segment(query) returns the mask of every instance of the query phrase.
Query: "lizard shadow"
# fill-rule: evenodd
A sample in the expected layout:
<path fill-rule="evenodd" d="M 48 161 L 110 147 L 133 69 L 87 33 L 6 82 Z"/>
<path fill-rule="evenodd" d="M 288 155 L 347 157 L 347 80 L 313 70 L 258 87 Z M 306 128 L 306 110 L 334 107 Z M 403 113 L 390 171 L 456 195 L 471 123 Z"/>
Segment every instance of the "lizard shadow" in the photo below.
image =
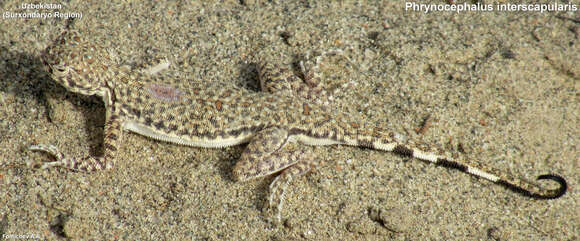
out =
<path fill-rule="evenodd" d="M 84 125 L 88 135 L 88 140 L 90 147 L 89 154 L 93 156 L 103 155 L 102 150 L 104 134 L 104 130 L 99 131 L 95 131 L 95 127 L 102 129 L 105 122 L 105 112 L 104 103 L 96 97 L 87 97 L 70 92 L 52 80 L 39 55 L 34 55 L 11 51 L 6 46 L 0 46 L 0 52 L 5 60 L 0 67 L 0 105 L 3 105 L 2 109 L 14 113 L 6 113 L 6 116 L 11 116 L 21 118 L 18 122 L 31 122 L 31 119 L 37 118 L 61 127 L 67 126 L 62 122 L 67 121 L 66 114 L 60 114 L 63 112 L 54 103 L 61 101 L 70 101 L 73 105 L 76 111 L 82 112 L 82 116 L 86 117 Z M 31 115 L 30 107 L 24 106 L 26 99 L 32 99 L 36 102 L 35 105 L 46 111 L 35 116 Z M 22 152 L 27 152 L 27 146 L 36 143 L 26 143 L 21 148 Z M 57 143 L 37 143 L 42 144 L 67 145 L 65 141 Z M 0 137 L 8 136 L 4 132 L 9 130 L 1 130 Z M 49 133 L 36 133 L 40 135 L 49 135 Z M 13 95 L 16 100 L 11 100 L 11 96 Z M 22 102 L 17 100 L 22 98 Z"/>

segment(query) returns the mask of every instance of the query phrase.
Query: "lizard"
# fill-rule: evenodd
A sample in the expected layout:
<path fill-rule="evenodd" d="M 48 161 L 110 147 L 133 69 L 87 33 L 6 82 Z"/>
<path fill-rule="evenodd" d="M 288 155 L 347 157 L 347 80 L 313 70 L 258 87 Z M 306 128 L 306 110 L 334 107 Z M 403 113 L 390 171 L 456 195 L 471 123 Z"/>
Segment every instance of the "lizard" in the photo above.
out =
<path fill-rule="evenodd" d="M 394 134 L 352 115 L 332 110 L 322 103 L 311 100 L 329 97 L 322 87 L 318 67 L 320 55 L 308 70 L 301 64 L 303 76 L 299 76 L 289 69 L 280 67 L 272 61 L 261 61 L 257 68 L 261 91 L 252 91 L 244 88 L 226 87 L 220 84 L 208 84 L 204 86 L 191 86 L 187 81 L 155 76 L 145 71 L 124 71 L 119 66 L 115 66 L 105 50 L 76 30 L 65 30 L 55 41 L 44 50 L 41 57 L 52 79 L 69 91 L 87 96 L 96 95 L 102 98 L 106 108 L 106 117 L 104 132 L 103 156 L 68 157 L 52 145 L 30 145 L 31 150 L 45 152 L 55 157 L 54 161 L 43 163 L 42 168 L 58 166 L 82 172 L 92 172 L 114 168 L 124 129 L 161 141 L 196 147 L 219 148 L 248 143 L 232 171 L 234 181 L 245 181 L 278 173 L 270 185 L 268 205 L 275 213 L 276 221 L 280 223 L 285 190 L 293 179 L 321 165 L 307 146 L 334 145 L 346 145 L 391 152 L 460 171 L 492 182 L 528 197 L 539 199 L 554 199 L 563 196 L 567 190 L 567 181 L 557 174 L 538 175 L 537 180 L 549 179 L 559 184 L 559 188 L 547 189 L 535 182 L 494 171 L 490 168 L 468 165 L 466 161 L 458 160 L 398 141 Z"/>

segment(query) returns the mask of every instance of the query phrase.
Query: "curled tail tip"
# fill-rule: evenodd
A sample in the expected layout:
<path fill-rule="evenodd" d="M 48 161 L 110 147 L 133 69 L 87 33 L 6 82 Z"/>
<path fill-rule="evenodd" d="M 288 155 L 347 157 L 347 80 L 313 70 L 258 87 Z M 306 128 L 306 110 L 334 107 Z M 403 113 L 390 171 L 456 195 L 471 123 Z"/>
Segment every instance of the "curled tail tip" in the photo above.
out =
<path fill-rule="evenodd" d="M 555 199 L 560 197 L 564 195 L 566 192 L 568 188 L 568 184 L 564 178 L 558 175 L 552 174 L 544 174 L 546 175 L 541 175 L 536 179 L 538 180 L 542 180 L 547 179 L 552 180 L 558 183 L 561 186 L 557 189 L 555 189 L 549 190 L 551 195 L 533 195 L 533 197 L 543 199 Z"/>
<path fill-rule="evenodd" d="M 552 180 L 558 183 L 559 187 L 556 189 L 546 189 L 542 188 L 536 184 L 531 183 L 526 181 L 519 183 L 514 183 L 501 179 L 495 182 L 508 189 L 521 194 L 532 198 L 541 199 L 554 199 L 558 198 L 562 196 L 566 193 L 568 186 L 566 181 L 563 177 L 556 175 L 550 174 L 538 176 L 537 180 L 542 180 L 547 179 Z"/>

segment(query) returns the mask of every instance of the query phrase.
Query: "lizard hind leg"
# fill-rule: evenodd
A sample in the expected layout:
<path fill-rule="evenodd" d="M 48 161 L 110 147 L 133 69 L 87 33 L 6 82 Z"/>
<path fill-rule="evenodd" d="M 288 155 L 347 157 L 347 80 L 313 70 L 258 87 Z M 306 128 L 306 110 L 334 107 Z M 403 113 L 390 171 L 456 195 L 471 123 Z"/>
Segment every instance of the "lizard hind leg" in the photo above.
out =
<path fill-rule="evenodd" d="M 281 217 L 281 212 L 285 191 L 289 183 L 296 177 L 305 173 L 319 163 L 314 161 L 311 149 L 292 141 L 292 136 L 289 136 L 287 131 L 275 127 L 262 130 L 256 134 L 242 154 L 242 155 L 233 170 L 233 176 L 238 181 L 243 181 L 281 172 L 270 185 L 270 191 L 269 204 L 266 210 L 271 211 L 276 223 L 280 223 Z"/>
<path fill-rule="evenodd" d="M 312 155 L 305 155 L 304 158 L 295 164 L 283 170 L 274 180 L 270 185 L 270 194 L 269 201 L 268 210 L 274 214 L 271 215 L 275 218 L 274 220 L 277 224 L 281 223 L 281 212 L 283 209 L 283 207 L 285 192 L 288 186 L 293 179 L 300 176 L 317 167 L 321 163 L 314 159 Z"/>
<path fill-rule="evenodd" d="M 262 61 L 258 65 L 260 87 L 262 91 L 277 95 L 282 95 L 302 98 L 307 101 L 314 102 L 322 102 L 322 100 L 325 96 L 319 94 L 299 77 L 290 69 L 285 67 L 281 67 L 271 61 Z"/>
<path fill-rule="evenodd" d="M 260 131 L 254 136 L 244 151 L 233 169 L 233 175 L 235 180 L 240 181 L 244 181 L 268 175 L 276 172 L 292 164 L 291 160 L 285 160 L 275 159 L 278 157 L 273 153 L 280 153 L 280 150 L 288 144 L 289 136 L 287 130 L 274 127 L 272 128 L 267 128 Z"/>
<path fill-rule="evenodd" d="M 320 65 L 323 59 L 329 56 L 339 55 L 344 56 L 343 50 L 330 50 L 322 53 L 313 59 L 307 56 L 306 62 L 300 61 L 300 69 L 303 79 L 297 75 L 289 68 L 277 66 L 274 61 L 260 60 L 258 70 L 261 90 L 269 93 L 296 96 L 310 102 L 324 105 L 328 105 L 332 100 L 332 95 L 327 92 L 323 85 L 320 70 Z"/>
<path fill-rule="evenodd" d="M 304 77 L 305 82 L 312 88 L 316 90 L 322 90 L 322 79 L 321 75 L 320 66 L 323 60 L 324 59 L 330 56 L 334 56 L 339 55 L 347 59 L 350 63 L 350 59 L 345 55 L 343 50 L 339 49 L 333 49 L 331 50 L 325 51 L 313 58 L 309 56 L 311 54 L 307 54 L 306 61 L 300 61 L 300 68 L 302 73 Z"/>

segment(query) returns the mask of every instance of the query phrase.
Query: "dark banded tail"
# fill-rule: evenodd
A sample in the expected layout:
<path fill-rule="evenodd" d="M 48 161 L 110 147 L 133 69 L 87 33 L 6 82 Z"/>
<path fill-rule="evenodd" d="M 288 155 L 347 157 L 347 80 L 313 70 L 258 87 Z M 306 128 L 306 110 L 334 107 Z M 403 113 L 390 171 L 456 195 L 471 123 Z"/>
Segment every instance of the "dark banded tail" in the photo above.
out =
<path fill-rule="evenodd" d="M 566 193 L 567 189 L 567 184 L 566 180 L 562 177 L 558 175 L 550 174 L 545 174 L 547 175 L 542 175 L 537 178 L 537 180 L 549 179 L 554 181 L 559 184 L 559 188 L 555 189 L 544 189 L 534 184 L 530 183 L 528 184 L 535 186 L 538 190 L 534 192 L 530 190 L 525 189 L 515 184 L 502 180 L 497 181 L 496 183 L 504 187 L 513 191 L 529 197 L 540 199 L 554 199 L 558 198 L 562 196 Z"/>
<path fill-rule="evenodd" d="M 459 170 L 475 176 L 484 178 L 489 180 L 512 191 L 520 194 L 526 196 L 539 199 L 555 199 L 564 195 L 567 190 L 567 181 L 562 177 L 557 175 L 551 174 L 542 175 L 537 178 L 537 180 L 549 179 L 557 182 L 560 186 L 556 189 L 545 189 L 534 183 L 523 179 L 509 178 L 503 178 L 498 176 L 464 164 L 455 161 L 451 161 L 443 158 L 438 158 L 434 164 L 445 167 Z"/>
<path fill-rule="evenodd" d="M 491 181 L 512 191 L 520 194 L 526 196 L 539 199 L 553 199 L 561 197 L 566 193 L 568 186 L 566 180 L 561 176 L 553 174 L 540 175 L 536 180 L 552 180 L 558 183 L 559 187 L 555 189 L 546 189 L 535 183 L 530 181 L 505 175 L 495 174 L 493 172 L 480 169 L 443 156 L 432 153 L 422 151 L 416 148 L 409 147 L 395 142 L 385 143 L 381 141 L 359 143 L 360 146 L 366 146 L 370 148 L 381 150 L 391 151 L 400 155 L 411 157 L 430 162 L 436 165 L 458 170 Z"/>

